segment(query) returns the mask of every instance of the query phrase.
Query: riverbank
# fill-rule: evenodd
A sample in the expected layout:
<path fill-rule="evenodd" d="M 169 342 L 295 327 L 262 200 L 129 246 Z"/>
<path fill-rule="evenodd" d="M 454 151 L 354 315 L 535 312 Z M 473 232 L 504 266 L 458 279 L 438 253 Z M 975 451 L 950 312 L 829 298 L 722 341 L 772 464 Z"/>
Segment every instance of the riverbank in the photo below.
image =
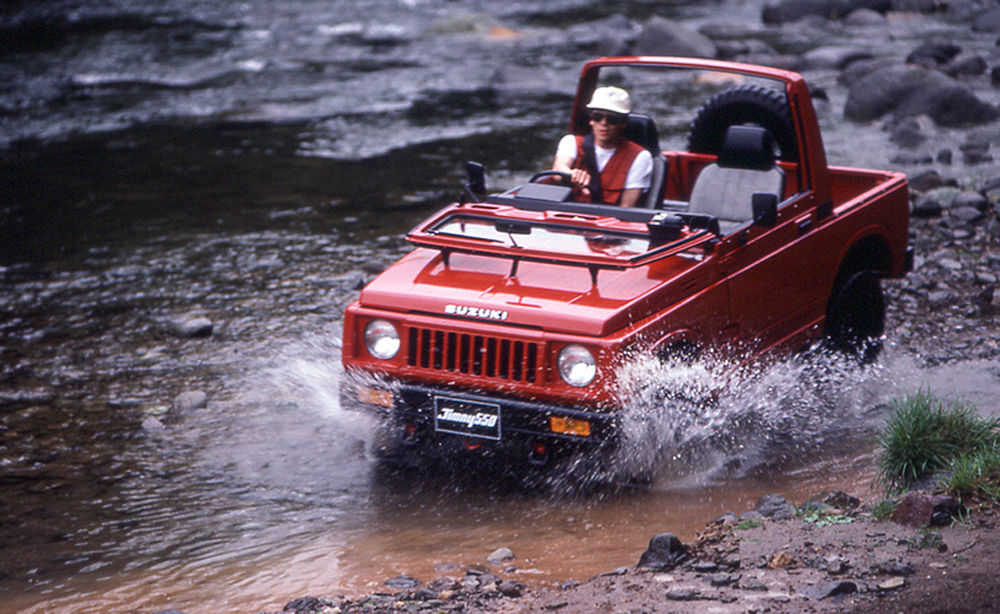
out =
<path fill-rule="evenodd" d="M 518 613 L 667 612 L 734 614 L 765 612 L 793 614 L 835 612 L 994 612 L 1000 581 L 995 571 L 1000 563 L 1000 515 L 995 507 L 985 506 L 967 510 L 959 521 L 943 526 L 920 527 L 889 519 L 879 519 L 870 505 L 854 507 L 859 502 L 842 493 L 828 501 L 855 508 L 847 511 L 826 503 L 795 511 L 778 496 L 764 496 L 754 511 L 727 514 L 709 523 L 694 544 L 673 546 L 678 564 L 649 565 L 654 556 L 643 554 L 647 566 L 623 567 L 581 582 L 568 582 L 554 589 L 530 588 L 516 582 L 516 567 L 471 566 L 442 576 L 424 585 L 394 591 L 390 587 L 358 599 L 307 597 L 290 602 L 281 612 L 300 614 L 332 614 L 410 612 Z M 401 577 L 388 582 L 397 585 L 415 580 Z M 666 544 L 662 535 L 656 542 Z"/>

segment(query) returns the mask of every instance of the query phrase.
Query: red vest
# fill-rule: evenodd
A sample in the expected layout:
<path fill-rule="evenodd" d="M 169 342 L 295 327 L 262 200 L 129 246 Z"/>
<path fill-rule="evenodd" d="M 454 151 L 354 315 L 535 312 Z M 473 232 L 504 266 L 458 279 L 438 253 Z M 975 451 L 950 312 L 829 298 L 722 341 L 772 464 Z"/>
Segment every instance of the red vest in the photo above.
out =
<path fill-rule="evenodd" d="M 627 139 L 622 139 L 614 153 L 600 173 L 601 190 L 604 204 L 616 205 L 624 191 L 628 173 L 634 160 L 644 150 L 641 146 Z M 583 146 L 584 136 L 576 136 L 577 153 L 573 168 L 588 170 Z M 578 200 L 582 199 L 582 195 L 574 194 Z"/>

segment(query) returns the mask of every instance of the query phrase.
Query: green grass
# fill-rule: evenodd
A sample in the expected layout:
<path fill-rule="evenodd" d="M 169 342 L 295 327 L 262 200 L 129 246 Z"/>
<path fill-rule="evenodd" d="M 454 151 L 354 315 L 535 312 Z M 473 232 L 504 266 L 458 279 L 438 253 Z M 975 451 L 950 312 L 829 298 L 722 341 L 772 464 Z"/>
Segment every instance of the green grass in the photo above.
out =
<path fill-rule="evenodd" d="M 890 491 L 904 491 L 926 476 L 941 473 L 950 473 L 951 477 L 945 479 L 943 486 L 956 491 L 960 495 L 984 494 L 995 499 L 1000 483 L 1000 420 L 979 417 L 976 407 L 968 403 L 959 401 L 945 402 L 928 393 L 921 391 L 893 404 L 894 411 L 877 436 L 877 443 L 881 450 L 877 479 Z"/>

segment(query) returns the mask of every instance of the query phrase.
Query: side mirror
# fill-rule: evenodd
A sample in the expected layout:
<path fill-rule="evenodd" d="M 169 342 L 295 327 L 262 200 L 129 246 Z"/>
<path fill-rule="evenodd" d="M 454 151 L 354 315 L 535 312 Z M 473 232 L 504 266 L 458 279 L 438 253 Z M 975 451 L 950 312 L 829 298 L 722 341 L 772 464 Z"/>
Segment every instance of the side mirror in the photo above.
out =
<path fill-rule="evenodd" d="M 476 200 L 481 199 L 481 195 L 485 195 L 486 191 L 485 178 L 485 173 L 483 165 L 479 163 L 470 161 L 466 163 L 466 171 L 468 178 L 468 182 L 466 186 L 467 192 Z"/>
<path fill-rule="evenodd" d="M 755 225 L 770 227 L 777 225 L 777 209 L 778 199 L 776 195 L 771 193 L 754 193 L 752 196 L 752 204 L 753 220 Z"/>

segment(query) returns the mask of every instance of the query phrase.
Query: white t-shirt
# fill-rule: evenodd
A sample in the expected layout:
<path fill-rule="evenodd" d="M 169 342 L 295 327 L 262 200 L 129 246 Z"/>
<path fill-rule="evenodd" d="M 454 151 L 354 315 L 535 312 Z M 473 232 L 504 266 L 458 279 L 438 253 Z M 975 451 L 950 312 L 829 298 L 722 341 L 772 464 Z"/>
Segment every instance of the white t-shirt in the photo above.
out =
<path fill-rule="evenodd" d="M 645 190 L 650 187 L 653 167 L 652 156 L 648 150 L 643 149 L 634 160 L 628 172 L 624 189 L 640 189 Z M 563 137 L 558 144 L 556 156 L 569 158 L 571 166 L 576 159 L 577 146 L 575 136 L 571 134 Z M 616 149 L 606 149 L 595 145 L 595 152 L 598 171 L 602 171 L 614 153 Z"/>

